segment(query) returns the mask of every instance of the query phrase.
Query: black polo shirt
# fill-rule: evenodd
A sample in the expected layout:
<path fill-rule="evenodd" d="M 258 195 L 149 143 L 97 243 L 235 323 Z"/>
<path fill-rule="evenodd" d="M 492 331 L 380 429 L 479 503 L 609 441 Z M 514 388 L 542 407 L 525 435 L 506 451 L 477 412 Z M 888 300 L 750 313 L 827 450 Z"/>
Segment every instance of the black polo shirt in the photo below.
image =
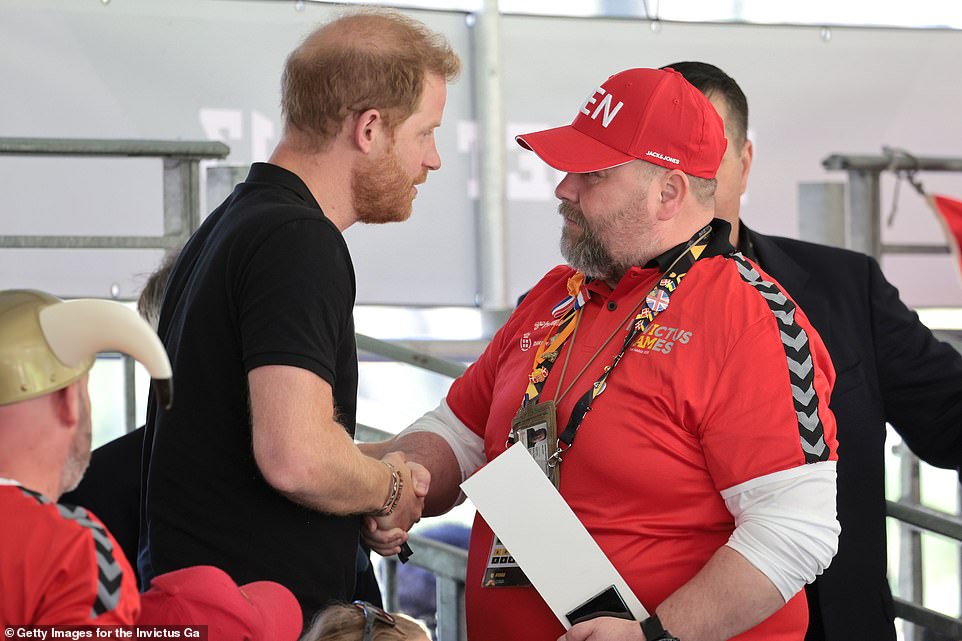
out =
<path fill-rule="evenodd" d="M 187 566 L 209 564 L 226 570 L 238 584 L 265 579 L 280 582 L 295 592 L 307 620 L 330 599 L 348 599 L 353 594 L 359 518 L 325 515 L 291 502 L 265 483 L 253 456 L 247 375 L 254 368 L 269 365 L 295 366 L 313 372 L 332 385 L 338 418 L 352 436 L 355 429 L 357 362 L 352 311 L 356 292 L 352 262 L 341 232 L 324 215 L 308 188 L 295 174 L 274 165 L 259 163 L 191 238 L 174 267 L 164 298 L 158 331 L 170 355 L 175 383 L 174 406 L 169 412 L 158 408 L 152 396 L 148 410 L 144 454 L 143 507 L 139 562 L 145 585 L 152 576 Z"/>

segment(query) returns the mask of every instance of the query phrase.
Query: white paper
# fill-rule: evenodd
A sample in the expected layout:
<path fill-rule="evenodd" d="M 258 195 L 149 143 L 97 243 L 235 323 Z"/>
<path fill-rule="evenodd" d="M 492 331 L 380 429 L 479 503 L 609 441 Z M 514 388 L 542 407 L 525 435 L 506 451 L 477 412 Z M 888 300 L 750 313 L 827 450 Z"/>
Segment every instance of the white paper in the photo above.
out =
<path fill-rule="evenodd" d="M 614 584 L 637 621 L 648 617 L 646 610 L 588 532 L 521 443 L 517 443 L 461 484 L 462 489 L 513 556 L 549 607 L 567 630 L 571 627 L 565 614 Z"/>

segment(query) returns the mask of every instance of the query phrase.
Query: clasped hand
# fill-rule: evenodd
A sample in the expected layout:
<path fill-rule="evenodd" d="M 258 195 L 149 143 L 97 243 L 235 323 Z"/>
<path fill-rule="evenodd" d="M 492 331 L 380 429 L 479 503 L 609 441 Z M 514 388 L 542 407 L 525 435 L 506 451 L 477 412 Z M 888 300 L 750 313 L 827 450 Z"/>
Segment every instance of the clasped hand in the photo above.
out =
<path fill-rule="evenodd" d="M 408 535 L 407 531 L 420 519 L 424 506 L 424 497 L 427 495 L 431 480 L 430 473 L 425 467 L 413 461 L 408 461 L 403 452 L 390 452 L 381 459 L 392 465 L 401 475 L 404 485 L 401 491 L 401 497 L 393 512 L 389 515 L 380 517 L 366 516 L 362 517 L 361 538 L 372 550 L 383 556 L 391 556 L 399 553 L 403 543 L 407 541 Z"/>

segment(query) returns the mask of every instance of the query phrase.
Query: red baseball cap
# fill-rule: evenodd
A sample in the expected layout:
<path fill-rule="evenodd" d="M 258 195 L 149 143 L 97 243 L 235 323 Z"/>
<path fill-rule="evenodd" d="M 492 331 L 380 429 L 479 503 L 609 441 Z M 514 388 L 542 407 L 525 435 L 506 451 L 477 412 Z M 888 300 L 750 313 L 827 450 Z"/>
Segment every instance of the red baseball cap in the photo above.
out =
<path fill-rule="evenodd" d="M 151 582 L 150 589 L 141 594 L 141 614 L 138 620 L 138 625 L 207 625 L 209 641 L 296 641 L 302 630 L 303 621 L 301 609 L 295 597 L 286 587 L 271 581 L 252 582 L 239 587 L 226 572 L 212 566 L 194 566 L 156 576 Z"/>
<path fill-rule="evenodd" d="M 701 178 L 714 178 L 727 145 L 722 120 L 706 97 L 673 69 L 636 68 L 623 71 L 610 77 L 587 98 L 572 124 L 515 137 L 522 147 L 533 151 L 548 165 L 565 172 L 584 173 L 612 168 L 639 159 Z"/>

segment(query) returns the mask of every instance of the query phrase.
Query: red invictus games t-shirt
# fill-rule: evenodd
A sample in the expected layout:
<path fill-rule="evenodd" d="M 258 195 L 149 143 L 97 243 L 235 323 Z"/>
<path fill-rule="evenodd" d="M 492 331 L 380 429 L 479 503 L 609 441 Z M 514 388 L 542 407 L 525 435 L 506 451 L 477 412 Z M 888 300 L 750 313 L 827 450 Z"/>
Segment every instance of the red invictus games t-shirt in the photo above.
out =
<path fill-rule="evenodd" d="M 140 610 L 140 600 L 134 575 L 118 544 L 98 519 L 82 508 L 54 503 L 42 495 L 17 485 L 0 484 L 0 513 L 3 525 L 0 529 L 0 629 L 23 626 L 134 625 Z"/>
<path fill-rule="evenodd" d="M 795 305 L 789 299 L 773 307 L 741 274 L 734 259 L 711 254 L 711 245 L 671 295 L 671 303 L 635 342 L 607 380 L 607 388 L 593 403 L 560 467 L 560 492 L 649 612 L 697 573 L 734 530 L 734 521 L 719 492 L 755 478 L 806 464 L 784 343 L 772 308 L 783 315 Z M 534 287 L 475 364 L 453 384 L 446 401 L 461 421 L 484 439 L 486 456 L 489 461 L 504 452 L 511 421 L 519 408 L 537 348 L 557 330 L 551 310 L 564 298 L 573 269 L 562 265 L 552 270 Z M 563 390 L 615 329 L 619 330 L 558 405 L 558 432 L 562 432 L 574 405 L 622 347 L 629 318 L 661 276 L 662 267 L 632 268 L 612 291 L 603 281 L 588 282 L 589 296 L 576 336 L 565 343 L 539 398 L 555 399 L 565 355 L 572 349 Z M 466 590 L 468 637 L 473 640 L 556 639 L 564 630 L 533 587 L 482 587 L 482 579 L 494 538 L 489 526 L 478 515 L 470 542 Z M 827 405 L 835 376 L 826 348 L 800 309 L 786 316 L 807 333 L 814 370 L 814 392 L 825 445 L 819 459 L 836 460 L 835 420 Z M 736 639 L 797 640 L 804 636 L 809 616 L 803 590 L 769 619 Z M 772 280 L 748 261 L 763 281 Z"/>

